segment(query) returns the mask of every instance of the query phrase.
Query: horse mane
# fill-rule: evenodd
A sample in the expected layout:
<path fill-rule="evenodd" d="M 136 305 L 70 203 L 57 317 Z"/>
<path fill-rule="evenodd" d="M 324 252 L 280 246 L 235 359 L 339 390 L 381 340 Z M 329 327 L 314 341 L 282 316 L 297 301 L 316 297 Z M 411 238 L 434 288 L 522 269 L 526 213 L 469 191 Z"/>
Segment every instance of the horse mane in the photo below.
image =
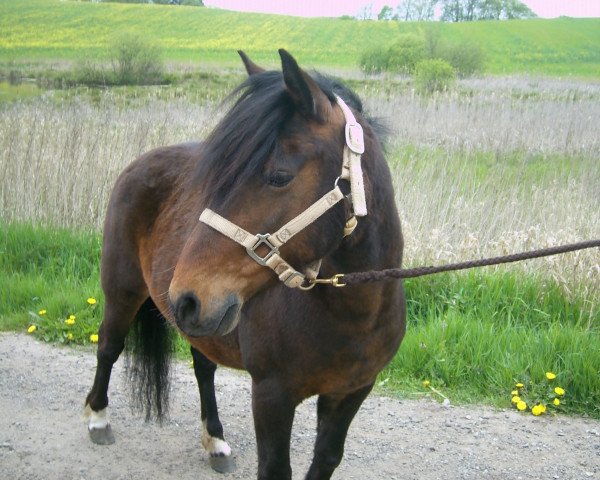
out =
<path fill-rule="evenodd" d="M 285 87 L 282 72 L 268 71 L 263 73 L 250 76 L 225 99 L 225 103 L 237 97 L 235 103 L 213 130 L 204 144 L 205 150 L 197 167 L 195 179 L 201 179 L 207 187 L 205 195 L 207 200 L 218 206 L 241 185 L 262 170 L 271 153 L 277 149 L 280 133 L 294 113 L 294 104 Z M 315 72 L 311 75 L 331 102 L 335 103 L 335 95 L 339 96 L 357 112 L 362 112 L 362 103 L 354 92 L 336 80 Z"/>

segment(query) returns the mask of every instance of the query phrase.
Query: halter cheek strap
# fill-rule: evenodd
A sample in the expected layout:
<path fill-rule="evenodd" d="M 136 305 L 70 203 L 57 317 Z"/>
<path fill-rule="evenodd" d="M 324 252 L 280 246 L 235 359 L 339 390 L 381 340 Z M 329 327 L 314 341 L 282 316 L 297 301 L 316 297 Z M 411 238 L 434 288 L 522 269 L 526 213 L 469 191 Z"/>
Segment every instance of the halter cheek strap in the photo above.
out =
<path fill-rule="evenodd" d="M 292 288 L 301 288 L 306 279 L 306 275 L 296 270 L 285 261 L 279 254 L 279 248 L 299 232 L 312 223 L 345 197 L 335 182 L 335 187 L 297 216 L 287 223 L 273 234 L 252 234 L 209 209 L 205 209 L 198 219 L 237 243 L 245 247 L 249 256 L 261 265 L 271 268 L 285 285 Z M 363 131 L 351 111 L 342 99 L 336 95 L 337 102 L 342 109 L 346 120 L 345 134 L 347 143 L 344 147 L 342 173 L 339 178 L 349 180 L 351 187 L 351 196 L 354 215 L 346 224 L 344 231 L 344 237 L 352 233 L 357 223 L 356 216 L 365 216 L 367 212 L 361 163 L 361 155 L 364 151 Z M 320 261 L 309 269 L 309 281 L 314 283 L 320 265 Z M 257 251 L 267 249 L 267 253 L 262 255 Z"/>

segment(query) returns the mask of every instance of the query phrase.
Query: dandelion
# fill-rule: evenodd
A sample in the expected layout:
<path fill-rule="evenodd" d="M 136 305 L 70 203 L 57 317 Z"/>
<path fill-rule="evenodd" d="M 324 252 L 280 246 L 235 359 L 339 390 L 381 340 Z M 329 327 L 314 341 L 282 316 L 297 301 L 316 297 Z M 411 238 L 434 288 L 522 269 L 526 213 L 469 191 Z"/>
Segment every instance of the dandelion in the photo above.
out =
<path fill-rule="evenodd" d="M 563 388 L 559 387 L 555 387 L 554 392 L 557 394 L 555 395 L 563 396 L 565 394 L 565 390 Z"/>
<path fill-rule="evenodd" d="M 93 305 L 97 303 L 97 300 L 93 297 L 91 297 L 87 299 L 87 303 L 90 305 Z"/>
<path fill-rule="evenodd" d="M 523 411 L 527 409 L 527 403 L 521 400 L 518 402 L 517 402 L 516 406 L 519 411 Z"/>
<path fill-rule="evenodd" d="M 545 406 L 541 404 L 536 404 L 531 410 L 531 411 L 534 416 L 538 416 L 542 414 L 546 411 L 546 407 Z"/>
<path fill-rule="evenodd" d="M 46 309 L 43 309 L 39 310 L 38 314 L 39 316 L 43 316 L 46 315 L 47 311 Z"/>
<path fill-rule="evenodd" d="M 92 343 L 98 343 L 98 334 L 91 334 L 89 338 Z"/>
<path fill-rule="evenodd" d="M 511 393 L 512 396 L 518 396 L 519 393 L 518 390 L 513 390 Z"/>
<path fill-rule="evenodd" d="M 428 388 L 430 385 L 430 381 L 428 380 L 424 380 L 423 382 L 423 386 L 424 388 Z"/>
<path fill-rule="evenodd" d="M 27 330 L 27 332 L 31 334 L 32 333 L 34 333 L 37 329 L 38 328 L 34 325 L 31 325 Z"/>
<path fill-rule="evenodd" d="M 70 331 L 68 334 L 67 332 L 67 339 L 68 341 L 72 341 L 73 339 L 73 335 Z"/>
<path fill-rule="evenodd" d="M 70 325 L 74 325 L 75 323 L 75 316 L 71 315 L 70 317 L 65 320 L 65 324 Z"/>
<path fill-rule="evenodd" d="M 520 389 L 524 387 L 524 384 L 522 383 L 518 383 L 515 385 L 517 389 Z"/>
<path fill-rule="evenodd" d="M 555 406 L 559 406 L 561 403 L 560 399 L 559 398 L 555 398 L 553 401 L 553 405 Z"/>
<path fill-rule="evenodd" d="M 546 372 L 546 378 L 549 380 L 554 380 L 556 378 L 556 374 L 552 372 Z"/>
<path fill-rule="evenodd" d="M 517 395 L 516 395 L 512 397 L 511 402 L 514 404 L 516 404 L 521 401 L 521 398 Z"/>

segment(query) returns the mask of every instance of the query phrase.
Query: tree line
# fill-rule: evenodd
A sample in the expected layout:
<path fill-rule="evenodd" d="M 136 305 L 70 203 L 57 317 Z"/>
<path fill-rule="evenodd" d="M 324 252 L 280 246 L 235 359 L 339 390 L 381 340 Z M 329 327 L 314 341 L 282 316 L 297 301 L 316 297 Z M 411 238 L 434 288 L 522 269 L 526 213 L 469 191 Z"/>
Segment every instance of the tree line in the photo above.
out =
<path fill-rule="evenodd" d="M 174 5 L 197 6 L 204 6 L 203 0 L 89 0 L 98 3 L 138 3 L 153 4 Z"/>
<path fill-rule="evenodd" d="M 395 6 L 385 5 L 376 16 L 377 20 L 414 21 L 427 21 L 434 20 L 437 12 L 441 12 L 440 20 L 450 22 L 457 22 L 487 20 L 499 20 L 533 18 L 537 16 L 529 7 L 519 0 L 404 0 Z M 362 19 L 373 18 L 372 3 L 361 10 L 357 16 Z"/>

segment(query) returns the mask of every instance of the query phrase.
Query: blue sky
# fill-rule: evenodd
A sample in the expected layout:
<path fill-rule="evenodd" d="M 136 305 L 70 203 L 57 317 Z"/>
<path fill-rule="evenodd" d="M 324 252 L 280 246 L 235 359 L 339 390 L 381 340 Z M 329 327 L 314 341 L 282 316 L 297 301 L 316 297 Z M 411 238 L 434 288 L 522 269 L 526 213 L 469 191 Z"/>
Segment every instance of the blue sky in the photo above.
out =
<path fill-rule="evenodd" d="M 354 15 L 363 7 L 369 3 L 373 4 L 373 13 L 379 12 L 384 5 L 396 6 L 400 0 L 336 0 L 332 1 L 322 0 L 293 0 L 287 1 L 265 0 L 205 0 L 205 5 L 234 10 L 275 13 L 288 15 L 311 16 L 329 16 Z M 575 17 L 600 17 L 600 0 L 523 0 L 531 9 L 541 17 L 552 18 L 563 15 Z"/>

